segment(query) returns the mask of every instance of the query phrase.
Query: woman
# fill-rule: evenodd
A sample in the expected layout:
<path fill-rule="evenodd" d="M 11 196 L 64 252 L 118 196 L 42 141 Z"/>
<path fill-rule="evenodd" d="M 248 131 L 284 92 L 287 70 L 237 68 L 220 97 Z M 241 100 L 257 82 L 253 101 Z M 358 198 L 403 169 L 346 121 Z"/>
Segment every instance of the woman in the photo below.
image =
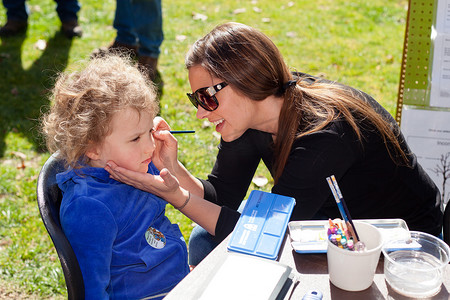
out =
<path fill-rule="evenodd" d="M 156 132 L 155 138 L 160 141 L 158 166 L 169 169 L 161 172 L 161 177 L 140 176 L 111 164 L 110 173 L 118 179 L 159 195 L 176 206 L 184 205 L 182 212 L 202 226 L 216 238 L 207 237 L 201 228 L 194 229 L 189 245 L 190 265 L 197 264 L 210 246 L 224 239 L 233 229 L 239 217 L 236 210 L 245 196 L 259 162 L 263 160 L 274 179 L 273 193 L 294 197 L 297 202 L 290 220 L 318 219 L 339 217 L 339 211 L 325 178 L 335 174 L 353 218 L 403 218 L 411 229 L 440 235 L 442 225 L 442 205 L 438 189 L 420 166 L 408 147 L 395 121 L 387 111 L 368 95 L 353 88 L 300 73 L 291 74 L 278 49 L 268 37 L 251 27 L 236 23 L 227 23 L 217 27 L 193 45 L 186 58 L 186 64 L 193 93 L 187 96 L 198 109 L 197 118 L 211 121 L 222 137 L 215 165 L 207 180 L 195 179 L 176 159 L 176 140 L 165 131 Z M 156 129 L 170 129 L 166 123 L 159 122 Z M 191 200 L 183 205 L 187 190 L 191 192 Z"/>

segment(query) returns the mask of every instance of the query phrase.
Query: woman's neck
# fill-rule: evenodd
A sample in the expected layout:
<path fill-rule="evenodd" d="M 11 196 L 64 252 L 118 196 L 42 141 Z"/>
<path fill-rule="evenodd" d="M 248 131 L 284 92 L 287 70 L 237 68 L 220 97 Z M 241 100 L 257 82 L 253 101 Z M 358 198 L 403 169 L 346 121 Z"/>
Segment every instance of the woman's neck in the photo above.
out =
<path fill-rule="evenodd" d="M 252 128 L 258 130 L 270 133 L 275 136 L 278 130 L 279 116 L 284 99 L 285 98 L 281 97 L 270 96 L 265 99 L 261 101 L 254 101 L 255 105 L 255 113 L 254 122 Z"/>

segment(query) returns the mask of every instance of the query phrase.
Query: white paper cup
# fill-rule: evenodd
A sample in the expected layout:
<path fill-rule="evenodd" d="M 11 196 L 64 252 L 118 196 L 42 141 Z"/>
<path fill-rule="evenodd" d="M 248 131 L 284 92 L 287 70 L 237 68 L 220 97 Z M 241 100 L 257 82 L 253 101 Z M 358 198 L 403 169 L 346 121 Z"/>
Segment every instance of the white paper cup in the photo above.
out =
<path fill-rule="evenodd" d="M 376 227 L 367 223 L 357 221 L 353 221 L 358 235 L 360 239 L 366 246 L 366 250 L 359 252 L 340 248 L 328 240 L 327 256 L 329 276 L 331 283 L 337 287 L 349 291 L 360 291 L 369 288 L 372 284 L 375 272 L 379 259 L 383 242 L 381 234 Z"/>

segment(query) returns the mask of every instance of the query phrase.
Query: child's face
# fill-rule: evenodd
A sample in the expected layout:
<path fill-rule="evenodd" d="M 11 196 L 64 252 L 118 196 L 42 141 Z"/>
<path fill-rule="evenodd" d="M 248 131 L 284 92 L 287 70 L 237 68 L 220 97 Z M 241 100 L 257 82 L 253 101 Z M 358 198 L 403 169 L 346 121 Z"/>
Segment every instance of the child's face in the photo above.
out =
<path fill-rule="evenodd" d="M 91 160 L 90 164 L 95 167 L 105 168 L 107 161 L 113 161 L 120 166 L 135 171 L 144 173 L 148 171 L 148 165 L 151 161 L 153 153 L 155 149 L 155 144 L 152 133 L 153 129 L 153 119 L 151 115 L 147 113 L 139 113 L 133 109 L 129 108 L 116 113 L 113 117 L 111 123 L 111 133 L 105 139 L 102 145 L 94 147 L 97 156 L 93 155 L 95 159 L 87 153 Z"/>

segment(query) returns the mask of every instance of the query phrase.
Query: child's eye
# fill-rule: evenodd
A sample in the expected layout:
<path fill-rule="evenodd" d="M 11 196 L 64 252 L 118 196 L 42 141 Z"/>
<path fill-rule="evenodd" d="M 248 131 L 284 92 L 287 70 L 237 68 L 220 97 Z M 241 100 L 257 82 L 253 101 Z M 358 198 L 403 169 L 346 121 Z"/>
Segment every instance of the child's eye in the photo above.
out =
<path fill-rule="evenodd" d="M 135 138 L 131 141 L 134 142 L 135 142 L 139 140 L 140 138 L 140 136 L 139 136 Z"/>

